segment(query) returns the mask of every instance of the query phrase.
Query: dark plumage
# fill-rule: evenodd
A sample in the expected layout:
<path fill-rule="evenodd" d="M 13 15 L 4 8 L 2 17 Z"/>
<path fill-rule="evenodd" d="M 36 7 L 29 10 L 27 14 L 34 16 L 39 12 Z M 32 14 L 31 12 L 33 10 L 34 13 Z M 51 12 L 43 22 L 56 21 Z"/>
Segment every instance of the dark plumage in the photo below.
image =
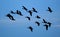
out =
<path fill-rule="evenodd" d="M 40 23 L 36 21 L 35 23 L 39 26 L 40 26 Z"/>
<path fill-rule="evenodd" d="M 37 13 L 36 9 L 34 8 L 32 8 L 34 13 L 35 11 Z"/>
<path fill-rule="evenodd" d="M 44 20 L 46 19 L 43 19 L 43 23 L 48 23 Z"/>
<path fill-rule="evenodd" d="M 27 11 L 29 12 L 30 16 L 32 16 L 32 11 L 31 10 Z"/>
<path fill-rule="evenodd" d="M 40 16 L 37 15 L 36 18 L 40 19 Z"/>
<path fill-rule="evenodd" d="M 49 22 L 46 23 L 49 24 L 49 28 L 51 25 L 51 23 Z"/>
<path fill-rule="evenodd" d="M 8 14 L 5 16 L 9 17 L 10 20 L 14 20 L 15 22 L 15 20 L 12 15 Z"/>
<path fill-rule="evenodd" d="M 21 12 L 17 10 L 16 13 L 17 14 L 23 16 Z"/>
<path fill-rule="evenodd" d="M 27 17 L 24 18 L 28 18 L 29 21 L 30 19 L 31 18 L 27 16 Z"/>
<path fill-rule="evenodd" d="M 21 8 L 27 11 L 28 10 L 25 6 L 21 6 L 24 8 Z"/>
<path fill-rule="evenodd" d="M 16 14 L 12 11 L 11 12 L 12 14 Z"/>
<path fill-rule="evenodd" d="M 51 14 L 52 11 L 50 7 L 48 7 L 48 10 Z"/>
<path fill-rule="evenodd" d="M 47 24 L 43 25 L 47 28 L 45 29 L 48 30 L 48 25 Z"/>
<path fill-rule="evenodd" d="M 33 32 L 33 28 L 30 26 L 27 28 L 30 29 L 31 32 Z"/>

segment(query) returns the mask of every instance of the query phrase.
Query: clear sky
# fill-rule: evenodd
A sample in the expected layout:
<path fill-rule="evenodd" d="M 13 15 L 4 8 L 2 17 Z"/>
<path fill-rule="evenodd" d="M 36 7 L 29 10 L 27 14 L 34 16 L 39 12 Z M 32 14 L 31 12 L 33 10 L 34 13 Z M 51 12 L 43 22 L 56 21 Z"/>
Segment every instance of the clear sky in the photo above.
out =
<path fill-rule="evenodd" d="M 60 0 L 0 0 L 0 37 L 60 37 Z M 12 15 L 13 15 L 16 20 L 15 22 L 11 21 L 10 20 L 10 19 L 5 16 L 6 14 L 10 13 L 11 10 L 15 12 L 17 11 L 15 10 L 20 10 L 24 16 L 22 16 L 11 14 Z M 24 9 L 23 11 L 22 6 L 24 6 L 30 10 L 31 10 L 33 6 L 38 12 L 39 13 L 33 13 L 33 14 L 32 18 L 29 14 L 30 13 L 27 13 Z M 43 25 L 42 20 L 43 18 L 48 21 L 52 23 L 52 26 L 47 30 L 49 31 L 46 31 L 44 25 L 43 27 L 44 23 Z M 48 7 L 48 6 L 52 8 L 51 9 L 54 11 L 51 13 L 50 13 L 47 11 L 46 11 Z M 30 32 L 30 30 L 26 28 L 30 26 L 31 26 L 34 28 L 33 32 Z M 42 24 L 39 26 L 39 27 L 33 22 L 38 21 Z M 31 17 L 31 21 L 30 21 L 25 18 L 26 16 L 30 16 Z M 41 19 L 36 19 L 35 16 L 37 15 L 41 16 Z"/>

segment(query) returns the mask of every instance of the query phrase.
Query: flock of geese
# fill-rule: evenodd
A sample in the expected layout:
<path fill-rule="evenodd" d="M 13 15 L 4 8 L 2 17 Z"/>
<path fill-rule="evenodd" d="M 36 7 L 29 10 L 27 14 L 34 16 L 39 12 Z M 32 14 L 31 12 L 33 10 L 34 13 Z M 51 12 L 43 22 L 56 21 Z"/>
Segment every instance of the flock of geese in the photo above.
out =
<path fill-rule="evenodd" d="M 8 17 L 11 20 L 15 21 L 14 17 L 11 14 L 18 14 L 18 15 L 23 16 L 23 14 L 21 13 L 21 11 L 18 10 L 16 10 L 16 12 L 11 11 L 10 13 L 6 14 L 6 17 Z M 22 6 L 23 11 L 24 10 L 27 11 L 30 14 L 31 17 L 33 12 L 38 13 L 38 11 L 35 8 L 32 8 L 32 10 L 28 10 L 25 6 Z M 43 25 L 46 28 L 47 31 L 49 27 L 51 27 L 51 24 L 53 24 L 51 22 L 48 22 L 44 18 L 42 23 L 44 23 L 45 25 Z M 48 7 L 47 11 L 49 11 L 49 13 L 52 13 L 52 11 L 50 7 Z M 28 29 L 30 29 L 31 32 L 33 32 L 33 27 L 31 26 L 28 27 Z M 37 26 L 40 26 L 40 23 L 38 21 L 35 22 L 37 24 Z M 29 16 L 27 16 L 25 18 L 27 18 L 28 20 L 31 20 L 31 18 Z M 40 19 L 41 17 L 37 15 L 36 18 Z M 10 14 L 10 13 L 12 13 Z"/>

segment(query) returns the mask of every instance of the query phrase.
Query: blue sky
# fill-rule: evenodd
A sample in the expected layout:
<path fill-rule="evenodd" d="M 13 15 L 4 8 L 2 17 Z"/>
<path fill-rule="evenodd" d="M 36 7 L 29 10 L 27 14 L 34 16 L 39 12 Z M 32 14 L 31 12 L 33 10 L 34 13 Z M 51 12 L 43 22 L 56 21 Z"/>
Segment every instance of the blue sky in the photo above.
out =
<path fill-rule="evenodd" d="M 60 37 L 60 3 L 59 5 L 60 1 L 60 0 L 0 0 L 0 37 Z M 12 9 L 15 13 L 16 10 L 20 10 L 24 16 L 15 15 L 11 14 L 12 15 L 13 15 L 16 20 L 17 21 L 12 21 L 4 15 L 6 15 L 6 14 L 10 13 L 10 12 Z M 30 13 L 27 13 L 24 9 L 23 11 L 22 6 L 24 6 L 30 10 L 33 8 L 31 7 L 37 8 L 35 9 L 39 12 L 37 13 L 33 13 L 33 14 L 32 18 L 29 14 Z M 43 27 L 44 23 L 43 25 L 42 20 L 43 18 L 52 23 L 52 26 L 48 29 L 50 30 L 46 31 L 44 25 Z M 47 11 L 46 11 L 48 7 L 48 6 L 52 8 L 53 12 L 51 13 L 50 13 Z M 30 30 L 26 28 L 29 26 L 32 26 L 34 28 L 33 32 L 30 32 Z M 39 26 L 35 26 L 37 25 L 33 22 L 38 21 L 42 24 L 38 27 Z M 26 16 L 30 16 L 31 17 L 31 21 L 29 21 L 24 17 Z M 41 16 L 41 19 L 38 19 L 38 20 L 34 17 L 37 15 Z"/>

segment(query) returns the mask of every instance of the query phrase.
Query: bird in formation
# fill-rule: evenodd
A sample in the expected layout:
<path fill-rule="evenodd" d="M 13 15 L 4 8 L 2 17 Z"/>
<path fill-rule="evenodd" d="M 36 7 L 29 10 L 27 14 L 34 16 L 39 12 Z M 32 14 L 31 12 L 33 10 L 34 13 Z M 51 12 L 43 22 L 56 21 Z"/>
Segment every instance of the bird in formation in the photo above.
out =
<path fill-rule="evenodd" d="M 11 14 L 8 14 L 5 16 L 9 17 L 10 20 L 14 20 L 15 22 L 15 20 Z"/>
<path fill-rule="evenodd" d="M 35 23 L 39 26 L 40 26 L 40 24 L 37 20 Z"/>
<path fill-rule="evenodd" d="M 44 19 L 43 18 L 43 23 L 47 23 L 48 22 Z"/>
<path fill-rule="evenodd" d="M 30 26 L 27 28 L 30 29 L 31 32 L 33 32 L 33 28 Z"/>
<path fill-rule="evenodd" d="M 45 26 L 46 30 L 48 30 L 48 25 L 47 24 L 43 25 Z"/>
<path fill-rule="evenodd" d="M 34 9 L 32 11 L 37 13 L 37 10 L 35 8 L 31 8 Z"/>
<path fill-rule="evenodd" d="M 32 11 L 31 10 L 27 11 L 29 12 L 30 16 L 32 16 Z"/>
<path fill-rule="evenodd" d="M 26 16 L 25 19 L 26 17 L 29 21 L 30 19 L 30 17 Z"/>
<path fill-rule="evenodd" d="M 47 12 L 48 10 L 51 14 L 52 12 L 52 10 L 49 6 Z"/>
<path fill-rule="evenodd" d="M 16 14 L 12 11 L 11 9 L 11 13 L 14 14 Z"/>
<path fill-rule="evenodd" d="M 23 10 L 27 11 L 29 10 L 24 6 L 21 6 L 24 8 L 21 9 L 25 9 Z"/>
<path fill-rule="evenodd" d="M 46 23 L 50 26 L 48 27 L 51 27 L 51 23 L 49 22 Z"/>
<path fill-rule="evenodd" d="M 40 19 L 41 17 L 37 15 L 36 18 Z"/>
<path fill-rule="evenodd" d="M 17 14 L 21 16 L 23 16 L 20 10 L 19 12 L 17 9 L 16 14 Z"/>

